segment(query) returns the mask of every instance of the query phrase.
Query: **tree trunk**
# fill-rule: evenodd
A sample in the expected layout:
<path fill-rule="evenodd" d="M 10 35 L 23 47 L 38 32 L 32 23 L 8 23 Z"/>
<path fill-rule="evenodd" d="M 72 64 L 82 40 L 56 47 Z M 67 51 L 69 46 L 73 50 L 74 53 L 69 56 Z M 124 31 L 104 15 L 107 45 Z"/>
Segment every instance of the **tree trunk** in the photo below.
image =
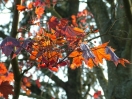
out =
<path fill-rule="evenodd" d="M 116 53 L 119 57 L 129 59 L 127 60 L 131 61 L 131 57 L 132 53 L 131 54 L 132 46 L 132 41 L 129 39 L 123 39 L 126 38 L 132 38 L 132 27 L 131 25 L 125 16 L 126 16 L 126 14 L 124 8 L 123 0 L 117 0 L 118 5 L 116 5 L 116 8 L 112 8 L 111 6 L 111 10 L 113 10 L 115 14 L 113 17 L 112 13 L 108 12 L 107 8 L 105 4 L 102 0 L 88 0 L 88 4 L 92 13 L 93 13 L 95 18 L 96 22 L 101 34 L 105 34 L 108 29 L 108 27 L 113 27 L 108 31 L 107 35 L 102 38 L 102 42 L 110 40 L 110 46 L 114 47 L 116 49 Z M 132 78 L 131 72 L 132 68 L 130 65 L 126 65 L 126 67 L 124 67 L 121 65 L 114 66 L 116 65 L 112 62 L 108 62 L 107 64 L 108 68 L 108 77 L 107 92 L 103 92 L 107 94 L 106 97 L 106 99 L 132 99 L 132 94 L 131 96 L 132 90 L 132 83 L 131 76 Z M 115 20 L 116 21 L 113 26 L 112 25 L 112 24 Z M 108 18 L 108 14 L 112 16 Z M 104 88 L 103 90 L 105 91 Z M 102 85 L 101 83 L 100 85 Z M 97 74 L 98 76 L 98 73 Z"/>
<path fill-rule="evenodd" d="M 71 70 L 69 67 L 68 69 L 68 80 L 66 84 L 66 89 L 67 99 L 81 99 L 82 98 L 81 87 L 81 70 L 82 69 L 78 68 L 75 70 Z M 74 14 L 76 15 L 78 11 L 79 4 L 79 0 L 68 0 L 68 3 L 67 10 L 63 10 L 67 12 L 63 12 L 68 14 L 67 18 L 68 17 L 69 19 L 71 15 Z"/>

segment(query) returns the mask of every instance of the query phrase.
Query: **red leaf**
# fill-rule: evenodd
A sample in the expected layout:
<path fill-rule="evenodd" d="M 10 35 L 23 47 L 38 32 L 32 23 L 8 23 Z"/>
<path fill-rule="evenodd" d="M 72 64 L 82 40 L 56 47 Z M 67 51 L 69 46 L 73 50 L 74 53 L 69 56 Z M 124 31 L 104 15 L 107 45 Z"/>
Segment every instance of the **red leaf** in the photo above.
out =
<path fill-rule="evenodd" d="M 101 95 L 101 91 L 98 91 L 94 93 L 93 97 L 96 99 Z"/>
<path fill-rule="evenodd" d="M 13 93 L 12 89 L 13 91 L 13 86 L 8 83 L 10 82 L 6 81 L 4 82 L 2 82 L 0 86 L 0 93 L 2 93 L 4 98 L 7 99 L 8 99 L 8 95 L 10 94 L 14 94 Z"/>
<path fill-rule="evenodd" d="M 41 86 L 39 79 L 37 79 L 36 82 L 37 87 L 40 88 Z"/>

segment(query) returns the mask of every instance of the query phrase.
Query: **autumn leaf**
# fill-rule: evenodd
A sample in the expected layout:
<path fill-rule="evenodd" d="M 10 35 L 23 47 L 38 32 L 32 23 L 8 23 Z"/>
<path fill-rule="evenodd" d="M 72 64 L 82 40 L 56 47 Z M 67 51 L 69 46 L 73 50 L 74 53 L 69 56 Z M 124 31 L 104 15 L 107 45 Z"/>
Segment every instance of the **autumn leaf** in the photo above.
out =
<path fill-rule="evenodd" d="M 49 69 L 54 72 L 58 72 L 58 67 L 55 67 L 49 66 Z"/>
<path fill-rule="evenodd" d="M 98 91 L 94 93 L 93 97 L 96 99 L 100 98 L 98 97 L 101 96 L 101 91 Z"/>
<path fill-rule="evenodd" d="M 7 71 L 5 64 L 0 62 L 0 74 L 4 74 L 8 72 Z"/>
<path fill-rule="evenodd" d="M 31 92 L 28 88 L 26 91 L 26 95 L 28 95 L 28 97 L 31 93 Z"/>
<path fill-rule="evenodd" d="M 74 70 L 75 68 L 76 70 L 76 65 L 74 63 L 70 65 L 70 68 Z"/>
<path fill-rule="evenodd" d="M 67 27 L 63 28 L 63 32 L 64 30 L 63 34 L 67 37 L 73 37 L 80 36 L 84 36 L 84 32 L 79 32 L 82 30 L 78 28 L 73 28 L 69 26 L 65 26 Z"/>
<path fill-rule="evenodd" d="M 13 90 L 13 86 L 8 83 L 10 82 L 6 81 L 4 83 L 3 81 L 0 85 L 0 93 L 4 95 L 2 96 L 6 99 L 8 99 L 8 95 L 11 94 L 15 93 L 11 90 Z"/>
<path fill-rule="evenodd" d="M 30 2 L 27 7 L 28 9 L 32 9 L 33 7 L 33 2 Z"/>
<path fill-rule="evenodd" d="M 20 42 L 16 39 L 11 37 L 7 37 L 2 41 L 1 46 L 2 52 L 7 56 L 8 56 L 13 52 L 15 47 L 19 47 L 20 46 Z"/>
<path fill-rule="evenodd" d="M 74 57 L 82 55 L 82 52 L 80 52 L 76 50 L 72 52 L 68 57 Z"/>
<path fill-rule="evenodd" d="M 3 97 L 3 95 L 4 94 L 0 93 L 0 97 Z"/>
<path fill-rule="evenodd" d="M 82 33 L 83 35 L 84 32 L 85 31 L 77 27 L 74 27 L 73 30 L 76 31 L 77 34 L 81 34 Z"/>
<path fill-rule="evenodd" d="M 17 5 L 17 10 L 19 11 L 23 11 L 27 8 L 26 7 L 21 5 Z"/>
<path fill-rule="evenodd" d="M 11 82 L 14 80 L 14 76 L 13 73 L 9 73 L 5 75 L 5 79 L 2 81 L 6 81 Z"/>
<path fill-rule="evenodd" d="M 83 53 L 82 55 L 86 60 L 90 58 L 94 59 L 95 57 L 95 56 L 90 49 L 88 45 L 89 44 L 84 44 L 83 42 L 80 46 L 81 49 Z"/>
<path fill-rule="evenodd" d="M 36 7 L 35 12 L 36 13 L 38 18 L 39 18 L 43 15 L 44 11 L 44 8 L 42 7 Z"/>
<path fill-rule="evenodd" d="M 31 83 L 29 81 L 25 83 L 26 88 L 27 87 L 30 87 L 31 85 Z"/>
<path fill-rule="evenodd" d="M 119 61 L 119 63 L 123 65 L 124 67 L 125 65 L 125 63 L 130 64 L 130 62 L 128 60 L 121 58 L 117 61 Z"/>
<path fill-rule="evenodd" d="M 39 79 L 38 79 L 35 81 L 38 88 L 42 87 L 41 86 Z"/>
<path fill-rule="evenodd" d="M 85 60 L 85 64 L 90 68 L 93 68 L 94 65 L 97 65 L 95 61 L 91 58 L 87 59 L 89 60 Z"/>
<path fill-rule="evenodd" d="M 29 59 L 34 60 L 36 59 L 36 56 L 38 52 L 36 51 L 32 51 L 30 56 Z"/>
<path fill-rule="evenodd" d="M 108 44 L 108 42 L 104 43 L 103 44 L 98 46 L 91 49 L 93 53 L 95 56 L 95 60 L 99 63 L 103 63 L 103 59 L 110 60 L 111 60 L 111 55 L 106 52 L 106 47 Z"/>
<path fill-rule="evenodd" d="M 73 59 L 73 63 L 76 64 L 77 68 L 78 67 L 82 65 L 82 62 L 84 58 L 81 56 L 77 56 L 79 57 L 74 57 Z"/>
<path fill-rule="evenodd" d="M 51 29 L 55 29 L 58 24 L 59 24 L 59 20 L 54 16 L 52 16 L 48 21 L 49 28 Z"/>
<path fill-rule="evenodd" d="M 114 62 L 116 66 L 117 66 L 119 62 L 119 58 L 114 52 L 112 48 L 112 51 L 110 47 L 106 47 L 106 53 L 110 55 L 111 57 L 111 59 L 110 60 Z"/>

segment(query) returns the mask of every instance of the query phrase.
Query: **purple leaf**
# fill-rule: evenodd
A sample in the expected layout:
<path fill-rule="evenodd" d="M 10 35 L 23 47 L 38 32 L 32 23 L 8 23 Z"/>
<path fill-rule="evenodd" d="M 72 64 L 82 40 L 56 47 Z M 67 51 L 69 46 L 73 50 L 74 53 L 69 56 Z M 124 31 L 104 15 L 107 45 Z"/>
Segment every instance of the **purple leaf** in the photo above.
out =
<path fill-rule="evenodd" d="M 32 44 L 31 40 L 27 39 L 26 41 L 25 39 L 22 45 L 23 48 L 25 49 L 29 47 L 30 46 L 32 46 L 31 42 Z"/>
<path fill-rule="evenodd" d="M 89 59 L 90 58 L 94 59 L 95 57 L 93 53 L 91 51 L 88 45 L 86 44 L 81 44 L 80 47 L 83 52 L 83 54 L 82 54 L 85 59 Z"/>
<path fill-rule="evenodd" d="M 111 55 L 111 59 L 115 64 L 116 66 L 118 63 L 119 57 L 108 47 L 106 47 L 106 53 Z"/>
<path fill-rule="evenodd" d="M 2 52 L 7 56 L 8 56 L 14 51 L 14 47 L 16 47 L 20 46 L 20 44 L 18 40 L 14 38 L 10 37 L 7 37 L 2 41 L 1 46 Z"/>

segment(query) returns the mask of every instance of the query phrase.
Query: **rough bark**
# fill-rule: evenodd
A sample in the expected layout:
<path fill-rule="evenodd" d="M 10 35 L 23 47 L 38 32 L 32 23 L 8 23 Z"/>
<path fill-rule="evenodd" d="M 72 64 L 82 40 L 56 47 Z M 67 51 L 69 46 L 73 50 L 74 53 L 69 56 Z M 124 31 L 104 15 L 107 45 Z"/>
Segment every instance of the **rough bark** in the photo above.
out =
<path fill-rule="evenodd" d="M 108 13 L 107 9 L 107 8 L 103 2 L 101 1 L 103 0 L 88 0 L 88 4 L 90 8 L 90 9 L 94 15 L 96 22 L 101 34 L 103 34 L 110 26 L 115 19 L 119 19 L 115 24 L 111 30 L 109 31 L 107 36 L 105 36 L 102 38 L 103 42 L 109 40 L 110 40 L 110 45 L 116 49 L 116 53 L 119 57 L 123 57 L 131 61 L 131 51 L 132 45 L 131 47 L 132 41 L 130 40 L 125 40 L 120 38 L 120 37 L 124 38 L 129 37 L 127 38 L 132 38 L 132 28 L 129 22 L 129 17 L 127 21 L 125 15 L 132 15 L 130 14 L 125 14 L 130 12 L 130 10 L 125 13 L 124 7 L 123 0 L 117 0 L 118 5 L 116 5 L 116 9 L 114 19 L 112 16 L 110 20 L 109 16 L 108 18 L 108 14 L 110 14 L 112 15 L 112 13 Z M 116 67 L 112 62 L 108 62 L 108 80 L 107 95 L 106 99 L 132 99 L 131 92 L 132 94 L 131 79 L 131 69 L 130 65 L 126 65 L 126 67 L 119 65 Z M 109 33 L 111 36 L 108 37 Z M 97 74 L 98 75 L 99 71 Z M 102 86 L 101 83 L 100 85 Z M 105 25 L 107 26 L 104 26 Z"/>

